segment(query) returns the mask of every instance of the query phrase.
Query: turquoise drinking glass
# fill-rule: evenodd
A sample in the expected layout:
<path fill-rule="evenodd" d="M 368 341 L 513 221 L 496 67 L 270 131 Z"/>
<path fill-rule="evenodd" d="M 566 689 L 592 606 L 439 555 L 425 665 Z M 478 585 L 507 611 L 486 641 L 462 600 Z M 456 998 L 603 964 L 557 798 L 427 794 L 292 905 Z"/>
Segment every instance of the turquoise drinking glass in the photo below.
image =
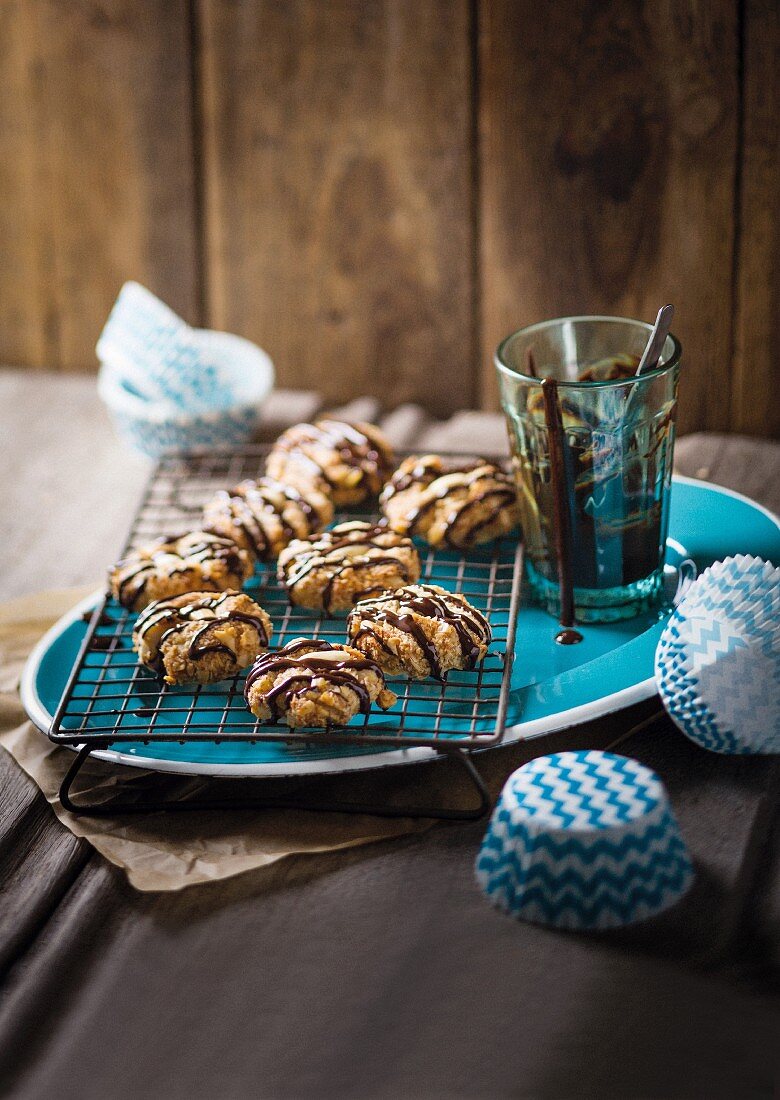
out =
<path fill-rule="evenodd" d="M 555 319 L 530 326 L 508 336 L 498 347 L 495 358 L 502 404 L 507 422 L 525 542 L 527 580 L 533 595 L 554 616 L 561 612 L 550 440 L 544 408 L 541 379 L 555 378 L 562 425 L 564 521 L 568 515 L 575 618 L 580 622 L 613 621 L 638 616 L 661 598 L 667 533 L 681 346 L 675 337 L 668 335 L 657 368 L 636 378 L 635 371 L 653 326 L 625 318 L 586 316 Z"/>

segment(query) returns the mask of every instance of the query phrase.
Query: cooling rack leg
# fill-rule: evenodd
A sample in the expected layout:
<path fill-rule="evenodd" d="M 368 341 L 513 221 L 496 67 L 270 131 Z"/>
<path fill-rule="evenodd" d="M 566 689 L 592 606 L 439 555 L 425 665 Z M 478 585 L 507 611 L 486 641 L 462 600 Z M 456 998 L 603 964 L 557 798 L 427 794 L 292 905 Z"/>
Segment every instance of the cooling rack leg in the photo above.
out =
<path fill-rule="evenodd" d="M 488 813 L 492 805 L 489 792 L 470 754 L 461 750 L 449 754 L 452 759 L 458 761 L 462 766 L 475 789 L 479 797 L 479 804 L 473 809 L 459 812 L 453 819 L 458 820 L 477 820 Z"/>
<path fill-rule="evenodd" d="M 440 820 L 463 821 L 477 820 L 485 815 L 491 807 L 490 795 L 481 776 L 469 754 L 459 749 L 443 751 L 441 755 L 462 767 L 478 797 L 476 805 L 463 808 L 452 808 L 429 806 L 383 806 L 372 803 L 284 798 L 262 795 L 238 798 L 213 798 L 196 796 L 183 799 L 148 800 L 144 799 L 125 801 L 120 796 L 105 803 L 74 802 L 71 796 L 71 789 L 81 769 L 93 750 L 103 746 L 83 745 L 62 781 L 59 793 L 60 802 L 67 811 L 78 816 L 119 816 L 126 814 L 204 810 L 259 809 L 294 809 L 306 811 L 352 813 L 394 818 L 407 817 L 421 817 Z M 267 785 L 267 780 L 254 781 Z"/>
<path fill-rule="evenodd" d="M 84 814 L 100 815 L 101 806 L 86 803 L 82 806 L 75 804 L 70 797 L 70 790 L 78 774 L 93 750 L 94 746 L 84 744 L 78 751 L 73 762 L 63 778 L 59 791 L 59 800 L 64 809 L 75 815 Z"/>

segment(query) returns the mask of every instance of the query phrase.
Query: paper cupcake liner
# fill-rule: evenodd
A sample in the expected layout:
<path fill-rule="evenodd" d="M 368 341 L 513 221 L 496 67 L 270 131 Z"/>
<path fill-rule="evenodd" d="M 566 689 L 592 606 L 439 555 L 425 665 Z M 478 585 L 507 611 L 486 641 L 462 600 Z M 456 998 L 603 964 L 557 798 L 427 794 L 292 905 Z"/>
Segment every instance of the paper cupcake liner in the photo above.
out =
<path fill-rule="evenodd" d="M 655 669 L 659 693 L 670 716 L 688 737 L 712 751 L 735 753 L 770 753 L 780 751 L 780 570 L 762 559 L 741 555 L 714 564 L 701 574 L 670 618 L 656 650 Z"/>
<path fill-rule="evenodd" d="M 764 602 L 733 609 L 720 609 L 688 611 L 686 619 L 679 625 L 675 639 L 678 643 L 692 648 L 690 652 L 692 660 L 711 660 L 720 650 L 737 648 L 742 644 L 767 643 L 771 646 L 776 644 L 780 627 L 780 609 L 775 609 L 772 598 Z"/>
<path fill-rule="evenodd" d="M 694 872 L 659 777 L 638 763 L 612 754 L 593 751 L 555 754 L 531 762 L 509 778 L 495 811 L 476 863 L 476 878 L 491 902 L 509 914 L 525 920 L 568 929 L 604 929 L 628 924 L 652 916 L 677 901 L 689 886 Z"/>
<path fill-rule="evenodd" d="M 779 659 L 760 646 L 737 649 L 717 661 L 704 666 L 698 671 L 694 683 L 700 697 L 705 701 L 714 728 L 726 735 L 723 742 L 741 743 L 753 753 L 770 753 L 780 751 L 780 678 L 778 674 Z"/>
<path fill-rule="evenodd" d="M 749 625 L 753 616 L 758 613 L 771 614 L 780 612 L 780 578 L 777 571 L 771 564 L 760 559 L 740 555 L 715 564 L 703 572 L 686 597 L 686 613 L 688 617 L 715 612 Z"/>
<path fill-rule="evenodd" d="M 719 653 L 757 642 L 768 644 L 770 649 L 777 647 L 780 634 L 780 576 L 757 578 L 755 568 L 746 573 L 746 581 L 738 595 L 732 582 L 727 590 L 722 584 L 723 577 L 713 579 L 714 570 L 705 571 L 690 594 L 670 619 L 659 646 L 659 653 L 672 654 L 675 648 L 686 650 L 690 668 L 714 660 Z M 755 586 L 746 591 L 746 584 L 752 585 L 755 580 Z"/>
<path fill-rule="evenodd" d="M 209 332 L 192 329 L 168 307 L 138 283 L 130 282 L 123 286 L 97 343 L 98 358 L 120 373 L 135 392 L 148 401 L 166 402 L 180 410 L 202 412 L 217 407 L 226 407 L 234 402 L 230 379 L 208 355 Z"/>
<path fill-rule="evenodd" d="M 190 417 L 183 423 L 175 419 L 158 422 L 152 422 L 109 409 L 116 430 L 132 448 L 154 459 L 166 453 L 243 444 L 252 438 L 258 419 L 257 410 L 251 409 Z"/>

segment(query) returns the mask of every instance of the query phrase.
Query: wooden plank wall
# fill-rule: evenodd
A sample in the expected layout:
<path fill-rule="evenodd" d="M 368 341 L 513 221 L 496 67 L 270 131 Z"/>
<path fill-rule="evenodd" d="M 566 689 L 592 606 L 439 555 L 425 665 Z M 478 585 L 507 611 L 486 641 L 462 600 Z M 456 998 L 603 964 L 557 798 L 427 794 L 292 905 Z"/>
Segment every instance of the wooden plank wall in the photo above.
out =
<path fill-rule="evenodd" d="M 195 318 L 198 277 L 189 38 L 186 0 L 160 0 L 93 2 L 78 0 L 2 0 L 0 10 L 0 363 L 67 370 L 95 369 L 94 344 L 118 287 L 131 276 L 155 288 L 173 307 Z"/>
<path fill-rule="evenodd" d="M 322 389 L 335 398 L 366 392 L 382 394 L 394 403 L 427 397 L 436 412 L 473 402 L 475 349 L 472 316 L 471 119 L 469 12 L 467 0 L 390 0 L 266 3 L 255 0 L 203 0 L 201 34 L 207 285 L 210 323 L 244 333 L 268 348 L 286 382 Z M 432 386 L 430 372 L 437 363 L 445 369 L 446 385 Z"/>
<path fill-rule="evenodd" d="M 496 400 L 490 355 L 498 339 L 513 327 L 562 312 L 611 312 L 652 318 L 660 302 L 674 300 L 686 356 L 680 427 L 777 434 L 778 295 L 778 7 L 769 0 L 611 0 L 540 4 L 524 0 L 3 0 L 0 20 L 0 363 L 67 370 L 95 369 L 94 342 L 119 285 L 131 276 L 147 284 L 191 321 L 240 332 L 268 348 L 284 386 L 317 387 L 335 401 L 368 391 L 390 404 L 419 399 L 437 414 Z"/>

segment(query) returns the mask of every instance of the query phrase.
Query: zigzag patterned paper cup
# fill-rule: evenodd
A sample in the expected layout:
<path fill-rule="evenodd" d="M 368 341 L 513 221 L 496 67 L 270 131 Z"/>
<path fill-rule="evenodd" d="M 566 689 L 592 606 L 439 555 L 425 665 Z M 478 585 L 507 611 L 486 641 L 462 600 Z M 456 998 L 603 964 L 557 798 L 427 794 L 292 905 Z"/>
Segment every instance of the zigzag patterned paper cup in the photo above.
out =
<path fill-rule="evenodd" d="M 737 754 L 780 752 L 780 569 L 757 557 L 738 555 L 712 564 L 692 585 L 668 621 L 656 650 L 655 671 L 659 692 L 670 717 L 685 734 L 701 746 L 714 751 Z"/>
<path fill-rule="evenodd" d="M 689 887 L 693 878 L 691 863 L 661 781 L 655 773 L 631 759 L 599 751 L 564 752 L 538 758 L 514 772 L 505 785 L 477 859 L 475 876 L 491 903 L 520 919 L 567 929 L 605 929 L 629 924 L 651 917 L 675 903 Z"/>
<path fill-rule="evenodd" d="M 177 410 L 187 412 L 205 412 L 229 406 L 234 400 L 230 376 L 210 354 L 210 339 L 218 334 L 191 328 L 164 303 L 139 283 L 129 282 L 122 287 L 97 344 L 96 351 L 101 362 L 122 376 L 136 394 L 148 401 L 165 402 Z"/>
<path fill-rule="evenodd" d="M 107 406 L 119 434 L 136 449 L 152 457 L 168 452 L 245 443 L 253 437 L 263 403 L 273 386 L 274 374 L 273 365 L 267 355 L 251 343 L 231 334 L 211 332 L 202 334 L 208 338 L 210 356 L 233 374 L 233 402 L 226 407 L 214 407 L 202 412 L 182 411 L 167 401 L 146 401 L 128 388 L 121 374 L 104 363 L 98 376 L 98 393 Z"/>

